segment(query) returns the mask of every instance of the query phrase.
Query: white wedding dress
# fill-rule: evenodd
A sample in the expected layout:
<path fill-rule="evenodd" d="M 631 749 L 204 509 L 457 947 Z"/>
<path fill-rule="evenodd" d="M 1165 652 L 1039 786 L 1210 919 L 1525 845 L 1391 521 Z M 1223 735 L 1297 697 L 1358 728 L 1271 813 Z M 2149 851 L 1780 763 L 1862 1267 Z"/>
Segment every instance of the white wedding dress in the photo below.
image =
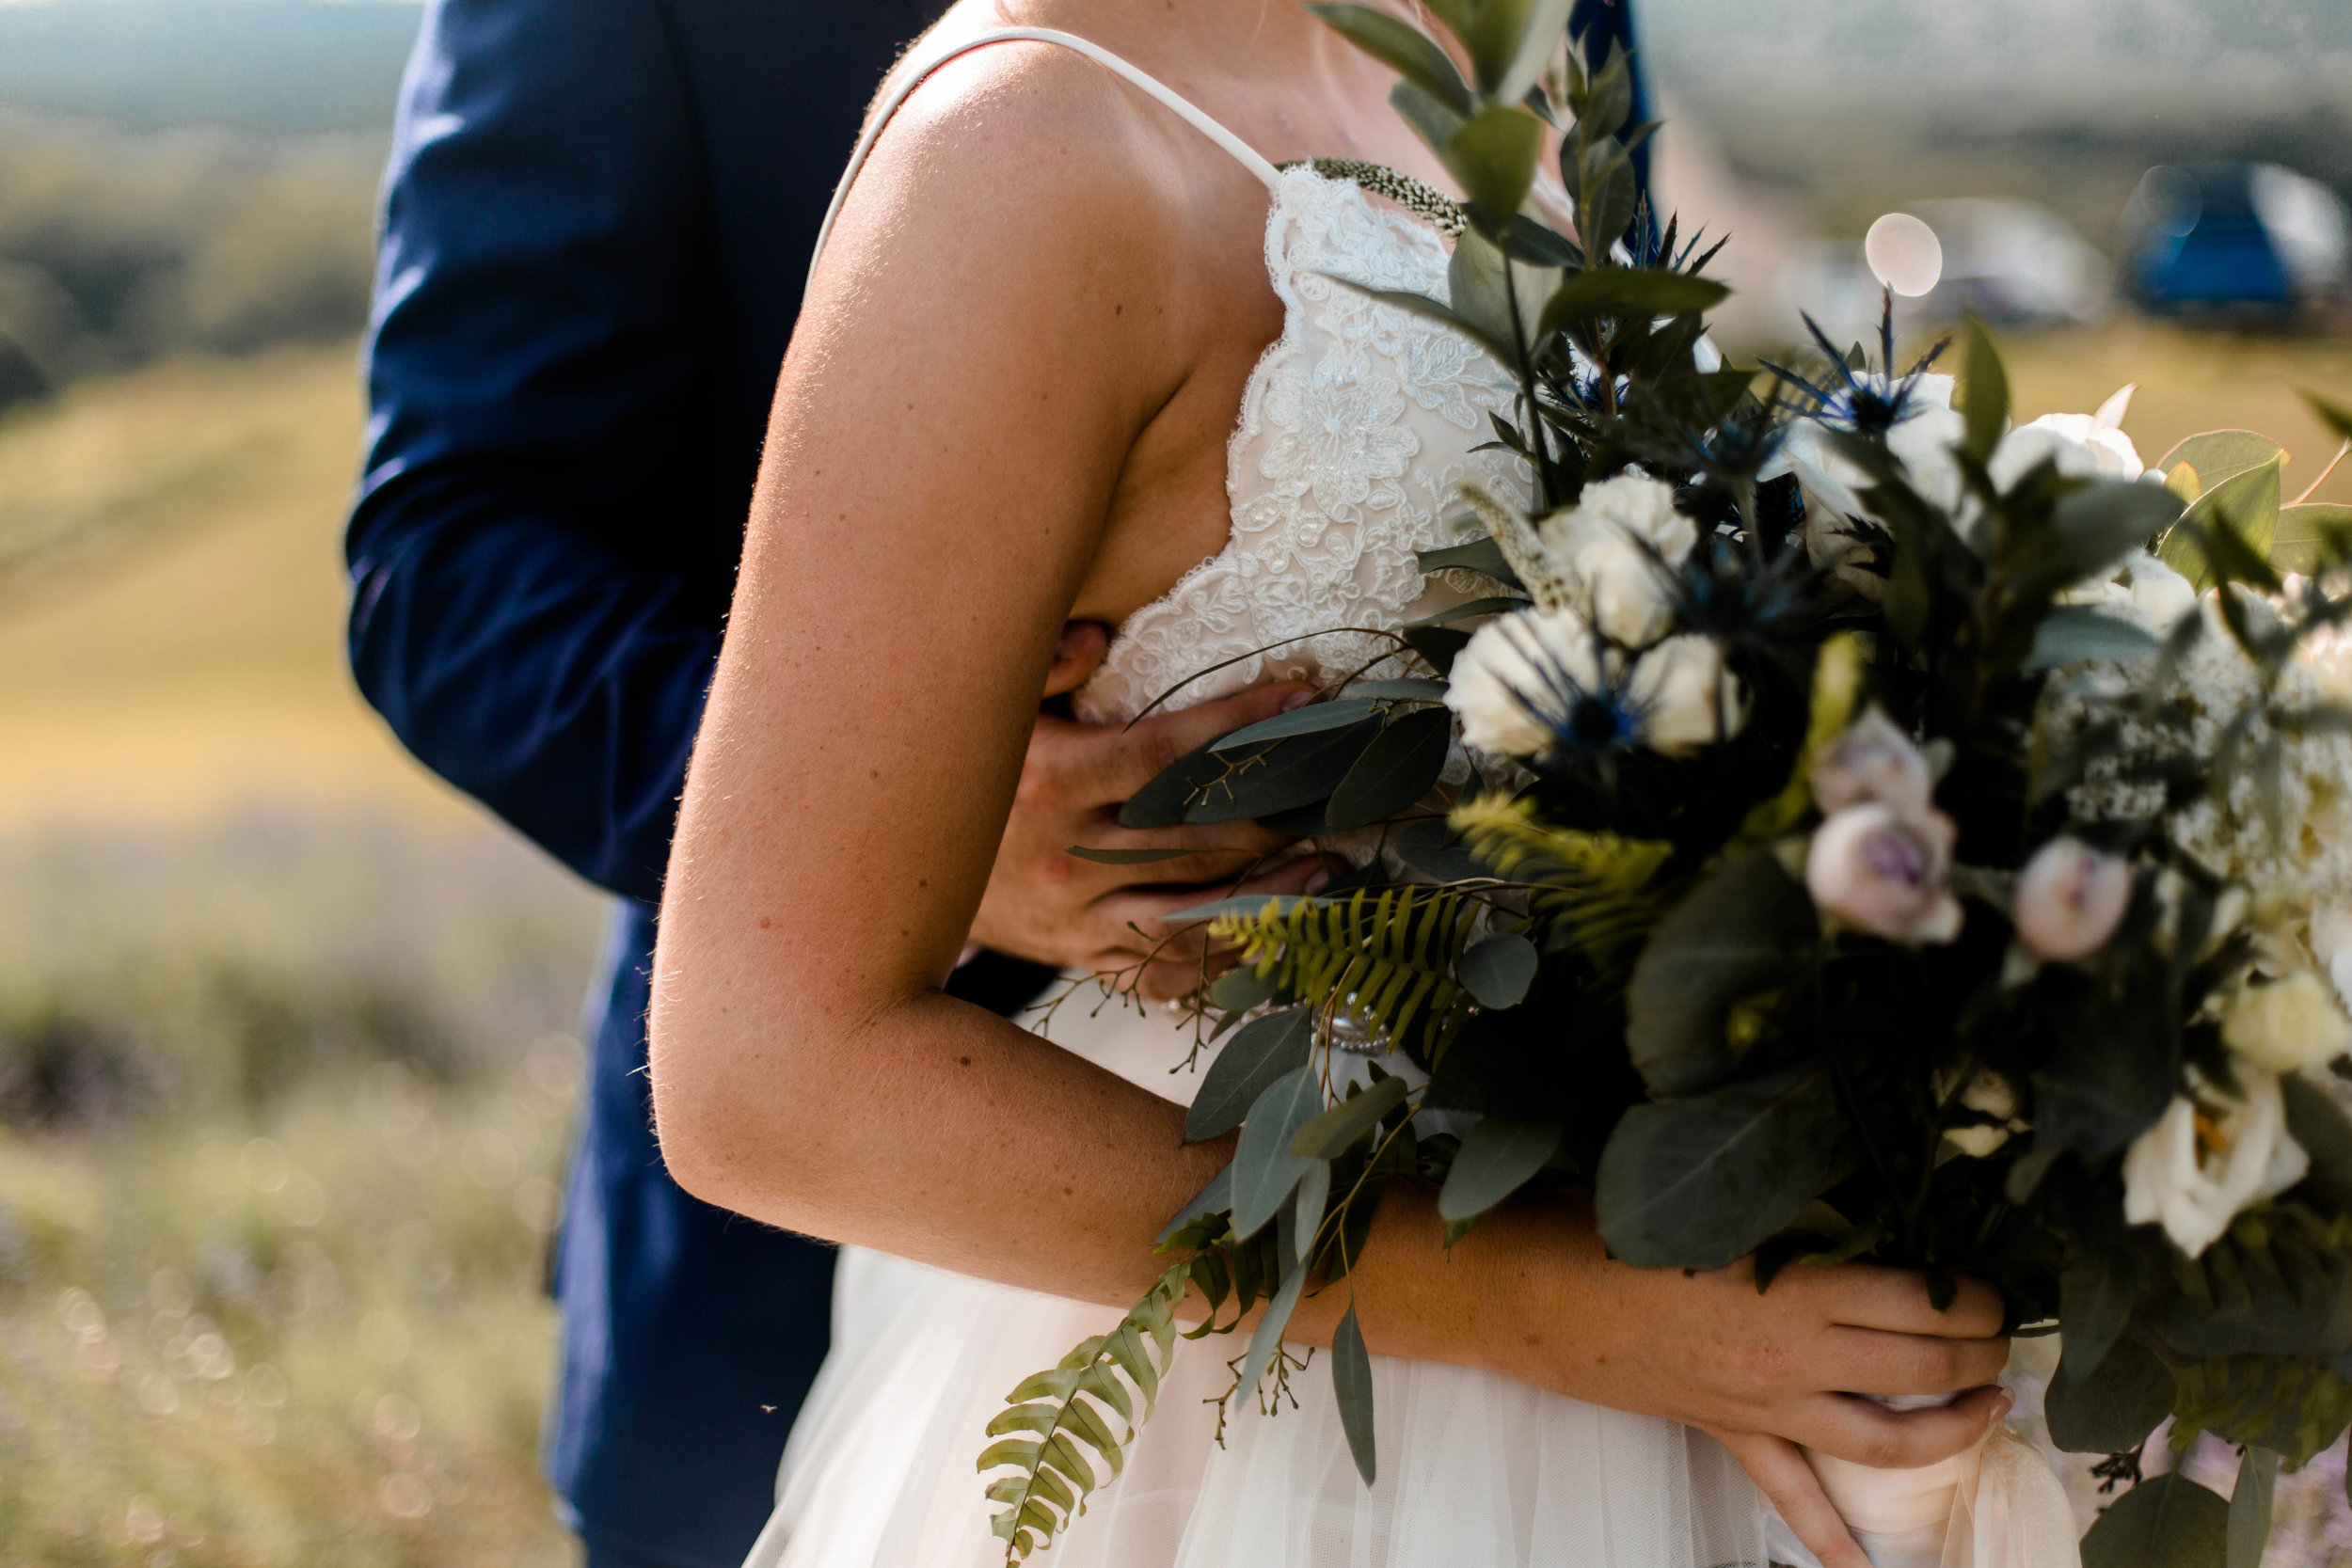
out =
<path fill-rule="evenodd" d="M 1185 1343 L 1124 1469 L 1041 1560 L 1057 1568 L 1723 1568 L 1765 1562 L 1770 1509 L 1722 1448 L 1677 1424 L 1585 1404 L 1494 1372 L 1374 1356 L 1379 1481 L 1358 1479 L 1321 1359 L 1293 1381 L 1296 1408 L 1234 1410 L 1218 1446 L 1214 1405 L 1244 1344 L 1220 1338 Z M 1337 626 L 1390 628 L 1470 587 L 1424 579 L 1413 552 L 1453 542 L 1444 524 L 1465 476 L 1523 495 L 1527 479 L 1503 453 L 1472 451 L 1491 437 L 1487 412 L 1509 410 L 1512 388 L 1501 367 L 1456 334 L 1331 281 L 1327 274 L 1442 296 L 1448 252 L 1427 225 L 1376 205 L 1357 186 L 1298 166 L 1281 172 L 1188 103 L 1085 40 L 1018 28 L 986 35 L 910 63 L 874 118 L 843 189 L 891 111 L 931 68 L 965 49 L 1016 39 L 1083 52 L 1179 114 L 1258 174 L 1271 193 L 1264 255 L 1286 325 L 1249 379 L 1229 455 L 1230 544 L 1124 625 L 1075 705 L 1089 721 L 1123 721 L 1184 676 L 1264 645 Z M 749 1568 L 979 1568 L 1004 1560 L 976 1464 L 986 1425 L 1016 1384 L 1119 1321 L 1120 1311 L 1025 1292 L 849 1247 L 836 1275 L 832 1351 L 789 1440 L 774 1513 Z M 1169 1100 L 1191 1099 L 1190 1025 L 1081 997 L 1052 1022 L 1056 1042 Z M 1184 686 L 1178 705 L 1205 701 L 1270 678 L 1343 673 L 1378 655 L 1381 639 L 1343 633 L 1248 658 Z"/>

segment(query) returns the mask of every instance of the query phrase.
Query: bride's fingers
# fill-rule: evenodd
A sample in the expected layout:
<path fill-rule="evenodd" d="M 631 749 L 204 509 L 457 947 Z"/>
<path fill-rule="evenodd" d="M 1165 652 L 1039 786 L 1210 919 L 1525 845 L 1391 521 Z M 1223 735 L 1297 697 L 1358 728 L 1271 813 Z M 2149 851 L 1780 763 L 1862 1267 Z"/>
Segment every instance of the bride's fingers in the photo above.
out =
<path fill-rule="evenodd" d="M 1998 1377 L 2010 1358 L 2008 1338 L 1962 1339 L 1834 1326 L 1825 1333 L 1820 1346 L 1825 1364 L 1836 1365 L 1836 1389 L 1849 1393 L 1883 1395 L 1955 1393 L 1982 1386 Z"/>
<path fill-rule="evenodd" d="M 1869 1561 L 1827 1497 L 1814 1472 L 1792 1444 L 1769 1434 L 1701 1428 L 1727 1449 L 1801 1541 L 1828 1568 L 1870 1568 Z"/>
<path fill-rule="evenodd" d="M 1872 1467 L 1911 1468 L 1934 1464 L 1972 1446 L 2010 1409 L 2014 1400 L 2002 1388 L 1988 1386 L 1963 1397 L 1949 1407 L 1895 1413 L 1859 1397 L 1833 1394 L 1817 1395 L 1801 1402 L 1786 1422 L 1774 1422 L 1787 1435 L 1822 1452 Z"/>
<path fill-rule="evenodd" d="M 1932 1301 L 1925 1276 L 1914 1272 L 1854 1262 L 1790 1281 L 1800 1290 L 1815 1291 L 1826 1297 L 1830 1322 L 1851 1327 L 1966 1339 L 1997 1338 L 2005 1323 L 2005 1304 L 1998 1289 L 1979 1279 L 1957 1278 L 1953 1299 L 1940 1310 Z"/>

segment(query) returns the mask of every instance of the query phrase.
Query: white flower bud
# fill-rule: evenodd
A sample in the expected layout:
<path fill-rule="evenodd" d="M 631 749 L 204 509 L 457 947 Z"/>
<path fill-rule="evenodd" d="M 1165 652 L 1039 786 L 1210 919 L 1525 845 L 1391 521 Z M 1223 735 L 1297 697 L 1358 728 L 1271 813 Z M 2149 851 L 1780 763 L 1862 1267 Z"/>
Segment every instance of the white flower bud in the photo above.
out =
<path fill-rule="evenodd" d="M 2298 970 L 2270 983 L 2246 986 L 2230 1004 L 2222 1023 L 2223 1041 L 2242 1057 L 2271 1072 L 2283 1073 L 2324 1063 L 2352 1049 L 2352 1022 L 2347 1021 L 2319 976 L 2310 970 Z"/>
<path fill-rule="evenodd" d="M 1686 754 L 1739 733 L 1746 718 L 1746 698 L 1736 676 L 1726 668 L 1720 645 L 1708 637 L 1687 633 L 1661 642 L 1639 657 L 1628 684 L 1628 700 L 1641 714 L 1640 738 L 1648 748 L 1667 755 Z"/>
<path fill-rule="evenodd" d="M 1813 759 L 1809 777 L 1815 800 L 1826 815 L 1867 801 L 1881 801 L 1904 812 L 1923 812 L 1931 802 L 1933 781 L 1925 754 L 1875 705 Z"/>
<path fill-rule="evenodd" d="M 2196 1258 L 2224 1232 L 2238 1212 L 2292 1186 L 2309 1170 L 2308 1155 L 2287 1132 L 2278 1076 L 2243 1061 L 2234 1069 L 2246 1094 L 2238 1100 L 2201 1084 L 2204 1101 L 2219 1114 L 2208 1117 L 2189 1096 L 2176 1096 L 2156 1124 L 2133 1142 L 2124 1154 L 2125 1218 L 2129 1224 L 2161 1223 L 2169 1238 L 2184 1253 Z"/>
<path fill-rule="evenodd" d="M 1950 819 L 1936 812 L 1907 813 L 1873 800 L 1833 814 L 1814 834 L 1805 867 L 1805 883 L 1817 906 L 1831 916 L 1867 933 L 1908 944 L 1947 942 L 1959 935 L 1963 911 L 1947 884 L 1956 831 Z"/>
<path fill-rule="evenodd" d="M 1586 486 L 1577 507 L 1546 517 L 1538 531 L 1546 552 L 1575 589 L 1576 604 L 1609 638 L 1630 649 L 1656 641 L 1672 625 L 1669 574 L 1684 561 L 1696 540 L 1696 524 L 1674 509 L 1672 487 L 1639 473 L 1629 473 Z"/>
<path fill-rule="evenodd" d="M 1555 735 L 1545 715 L 1565 705 L 1559 688 L 1564 679 L 1586 690 L 1600 688 L 1606 675 L 1590 626 L 1572 610 L 1533 610 L 1497 618 L 1480 628 L 1456 657 L 1451 670 L 1445 702 L 1461 719 L 1465 739 L 1474 748 L 1497 756 L 1535 757 L 1552 748 Z"/>
<path fill-rule="evenodd" d="M 2018 881 L 2011 912 L 2020 937 L 2038 957 L 2050 961 L 2074 961 L 2094 953 L 2110 939 L 2130 904 L 2134 878 L 2128 862 L 2100 852 L 2071 837 L 2058 837 L 2045 844 L 2028 862 Z"/>

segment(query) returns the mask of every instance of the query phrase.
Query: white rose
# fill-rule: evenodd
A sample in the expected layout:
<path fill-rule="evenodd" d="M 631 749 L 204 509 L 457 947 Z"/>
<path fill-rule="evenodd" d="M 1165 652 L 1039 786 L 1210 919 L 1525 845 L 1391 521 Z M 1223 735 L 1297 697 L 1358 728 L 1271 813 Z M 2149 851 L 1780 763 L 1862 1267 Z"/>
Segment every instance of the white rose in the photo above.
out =
<path fill-rule="evenodd" d="M 1639 473 L 1628 473 L 1586 486 L 1577 507 L 1546 517 L 1537 530 L 1545 550 L 1574 587 L 1576 605 L 1613 640 L 1627 647 L 1645 647 L 1663 635 L 1671 622 L 1668 573 L 1684 561 L 1696 540 L 1696 524 L 1674 509 L 1672 487 Z"/>
<path fill-rule="evenodd" d="M 2245 986 L 2231 1002 L 2222 1023 L 2223 1041 L 2239 1055 L 2274 1073 L 2284 1073 L 2327 1062 L 2352 1049 L 2352 1022 L 2347 1021 L 2319 976 L 2310 970 L 2299 970 L 2265 984 Z"/>
<path fill-rule="evenodd" d="M 2029 861 L 2019 879 L 2010 911 L 2020 938 L 2040 958 L 2062 962 L 2081 959 L 2106 945 L 2130 904 L 2134 878 L 2128 862 L 2099 852 L 2071 837 L 2058 837 L 2043 845 Z"/>
<path fill-rule="evenodd" d="M 1812 761 L 1809 777 L 1816 802 L 1826 815 L 1869 800 L 1882 801 L 1907 813 L 1924 811 L 1930 804 L 1933 783 L 1925 755 L 1875 704 Z"/>
<path fill-rule="evenodd" d="M 1445 702 L 1461 719 L 1465 740 L 1478 750 L 1499 756 L 1536 757 L 1551 750 L 1555 740 L 1552 716 L 1565 711 L 1574 693 L 1561 690 L 1564 681 L 1586 691 L 1601 689 L 1612 673 L 1589 626 L 1575 610 L 1538 609 L 1499 617 L 1478 629 L 1453 662 Z"/>
<path fill-rule="evenodd" d="M 1910 944 L 1947 942 L 1959 935 L 1964 912 L 1947 884 L 1956 829 L 1949 818 L 1937 812 L 1903 812 L 1883 802 L 1870 801 L 1833 814 L 1815 833 L 1807 853 L 1804 882 L 1818 908 L 1845 924 L 1887 940 Z"/>
<path fill-rule="evenodd" d="M 2238 1212 L 2296 1184 L 2309 1169 L 2308 1156 L 2287 1132 L 2278 1075 L 2240 1062 L 2235 1074 L 2246 1091 L 2243 1099 L 2229 1098 L 2209 1085 L 2202 1085 L 2207 1103 L 2221 1112 L 2217 1119 L 2203 1116 L 2189 1096 L 2176 1096 L 2157 1123 L 2133 1142 L 2124 1155 L 2125 1217 L 2129 1224 L 2159 1223 L 2183 1253 L 2196 1258 L 2225 1231 Z"/>
<path fill-rule="evenodd" d="M 2055 460 L 2059 474 L 2074 478 L 2139 481 L 2147 472 L 2131 439 L 2119 429 L 2101 423 L 2096 416 L 2058 414 L 2044 416 L 2006 434 L 1986 467 L 1995 486 L 2005 492 L 2044 460 Z"/>
<path fill-rule="evenodd" d="M 1713 639 L 1692 633 L 1670 638 L 1643 654 L 1634 666 L 1627 689 L 1628 703 L 1639 715 L 1641 743 L 1665 755 L 1686 754 L 1739 733 L 1746 717 L 1746 698 L 1736 676 L 1726 668 L 1721 647 Z"/>

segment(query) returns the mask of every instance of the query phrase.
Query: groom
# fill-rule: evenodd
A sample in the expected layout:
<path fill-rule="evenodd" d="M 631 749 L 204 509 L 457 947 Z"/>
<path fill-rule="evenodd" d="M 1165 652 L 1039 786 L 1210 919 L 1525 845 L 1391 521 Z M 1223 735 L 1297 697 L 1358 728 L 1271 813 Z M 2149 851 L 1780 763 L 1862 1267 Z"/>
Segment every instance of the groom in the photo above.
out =
<path fill-rule="evenodd" d="M 922 0 L 433 0 L 405 80 L 390 166 L 369 361 L 369 453 L 346 543 L 354 587 L 349 651 L 359 688 L 418 756 L 590 880 L 620 895 L 598 985 L 587 1094 L 555 1271 L 564 1344 L 545 1462 L 592 1568 L 737 1568 L 770 1511 L 779 1450 L 828 1342 L 832 1253 L 698 1203 L 670 1181 L 652 1139 L 644 1023 L 655 915 L 677 798 L 723 627 L 770 400 L 818 222 L 882 71 L 939 8 Z M 1164 888 L 1171 864 L 1100 867 L 1060 853 L 1105 832 L 1109 811 L 1177 753 L 1275 709 L 1279 689 L 1111 733 L 1041 716 L 975 939 L 994 946 L 960 969 L 950 989 L 1006 1012 L 1032 998 L 1056 965 L 1125 963 L 1156 916 L 1199 899 Z M 1100 629 L 1073 628 L 1062 677 L 1101 655 Z M 1623 35 L 1625 5 L 1580 0 L 1585 24 Z M 1151 977 L 1173 990 L 1183 953 Z"/>

